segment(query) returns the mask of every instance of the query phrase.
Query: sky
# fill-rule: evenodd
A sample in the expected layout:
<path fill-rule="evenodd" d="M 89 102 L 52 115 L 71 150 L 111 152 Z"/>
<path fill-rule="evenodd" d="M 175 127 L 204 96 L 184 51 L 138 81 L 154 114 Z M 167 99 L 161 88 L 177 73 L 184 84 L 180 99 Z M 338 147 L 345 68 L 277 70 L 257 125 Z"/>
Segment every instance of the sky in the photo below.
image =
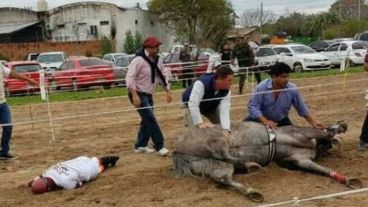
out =
<path fill-rule="evenodd" d="M 323 11 L 328 11 L 332 3 L 337 0 L 230 0 L 232 3 L 235 11 L 239 15 L 246 10 L 260 8 L 261 2 L 263 3 L 264 7 L 264 11 L 273 12 L 278 15 L 281 15 L 287 11 L 291 12 L 295 11 L 305 13 L 315 13 Z M 36 10 L 37 6 L 37 0 L 0 0 L 0 7 L 32 7 L 33 10 Z M 98 1 L 113 3 L 123 7 L 134 7 L 138 2 L 144 8 L 148 0 L 93 0 Z M 53 8 L 65 4 L 83 1 L 94 1 L 92 0 L 45 0 L 48 2 L 49 8 Z"/>

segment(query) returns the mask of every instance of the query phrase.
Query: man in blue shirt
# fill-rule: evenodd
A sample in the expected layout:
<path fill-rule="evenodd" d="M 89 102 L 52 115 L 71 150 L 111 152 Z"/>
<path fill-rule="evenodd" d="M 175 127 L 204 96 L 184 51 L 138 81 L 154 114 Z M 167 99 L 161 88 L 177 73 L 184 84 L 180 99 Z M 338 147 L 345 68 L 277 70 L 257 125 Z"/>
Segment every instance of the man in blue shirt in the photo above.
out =
<path fill-rule="evenodd" d="M 272 67 L 270 72 L 271 78 L 263 81 L 257 85 L 251 98 L 248 104 L 249 117 L 244 120 L 249 121 L 255 121 L 260 122 L 269 127 L 274 128 L 280 126 L 293 125 L 288 116 L 288 114 L 292 105 L 294 106 L 299 115 L 305 118 L 313 127 L 322 128 L 323 125 L 310 116 L 308 109 L 299 91 L 295 85 L 289 81 L 289 77 L 290 67 L 284 63 L 277 63 Z"/>

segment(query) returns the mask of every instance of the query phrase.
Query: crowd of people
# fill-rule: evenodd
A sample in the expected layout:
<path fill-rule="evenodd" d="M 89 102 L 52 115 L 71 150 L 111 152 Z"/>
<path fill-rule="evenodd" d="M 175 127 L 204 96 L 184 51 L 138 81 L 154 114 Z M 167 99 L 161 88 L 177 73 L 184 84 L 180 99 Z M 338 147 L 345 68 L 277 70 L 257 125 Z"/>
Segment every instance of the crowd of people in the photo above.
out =
<path fill-rule="evenodd" d="M 167 71 L 164 70 L 158 55 L 161 42 L 157 37 L 149 37 L 144 40 L 143 47 L 129 65 L 126 82 L 129 91 L 128 98 L 137 111 L 141 119 L 134 148 L 135 153 L 156 153 L 162 156 L 168 155 L 169 151 L 165 146 L 165 138 L 157 120 L 153 109 L 154 105 L 153 95 L 157 84 L 161 84 L 165 92 L 167 102 L 171 103 L 172 99 Z M 286 63 L 276 63 L 269 72 L 271 77 L 262 81 L 256 76 L 258 84 L 255 88 L 247 106 L 249 115 L 243 120 L 258 122 L 272 129 L 293 124 L 289 116 L 290 109 L 294 107 L 300 116 L 304 118 L 312 127 L 323 129 L 324 125 L 311 115 L 305 102 L 296 85 L 289 81 L 291 68 Z M 185 82 L 186 89 L 182 92 L 182 101 L 187 109 L 187 125 L 195 126 L 202 129 L 211 128 L 219 124 L 224 131 L 231 133 L 230 115 L 231 103 L 231 87 L 234 77 L 234 73 L 227 63 L 216 67 L 214 72 L 204 74 L 192 82 Z M 83 182 L 87 182 L 96 178 L 99 174 L 109 167 L 115 166 L 119 156 L 98 157 L 82 157 L 55 164 L 29 183 L 29 187 L 37 194 L 59 189 L 73 189 L 81 186 Z M 0 155 L 0 159 L 11 159 L 15 157 L 9 153 L 10 148 L 9 144 L 12 130 L 10 111 L 6 101 L 3 87 L 0 83 L 0 122 L 3 126 Z M 254 65 L 254 57 L 252 49 L 248 44 L 249 38 L 239 39 L 238 43 L 232 51 L 225 47 L 222 52 L 223 58 L 232 63 L 236 57 L 241 67 L 246 67 Z M 35 85 L 39 85 L 36 81 L 1 66 L 0 82 L 5 77 L 9 76 L 27 81 Z M 368 112 L 367 112 L 359 142 L 359 150 L 368 150 Z M 183 62 L 191 62 L 190 49 L 186 46 L 184 52 L 180 55 Z M 243 76 L 240 76 L 239 93 L 243 93 Z M 368 71 L 368 53 L 365 59 L 364 69 Z M 153 143 L 153 148 L 148 147 L 151 139 Z M 206 117 L 210 121 L 205 121 L 202 116 Z"/>

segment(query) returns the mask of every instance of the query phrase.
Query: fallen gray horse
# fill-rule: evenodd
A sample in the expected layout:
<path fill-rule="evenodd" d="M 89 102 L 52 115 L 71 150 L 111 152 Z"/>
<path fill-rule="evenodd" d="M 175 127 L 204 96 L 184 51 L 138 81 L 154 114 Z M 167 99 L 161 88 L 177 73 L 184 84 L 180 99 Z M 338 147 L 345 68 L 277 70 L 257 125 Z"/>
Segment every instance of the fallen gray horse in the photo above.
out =
<path fill-rule="evenodd" d="M 267 165 L 269 162 L 274 161 L 282 167 L 305 170 L 334 178 L 334 179 L 351 187 L 361 187 L 362 183 L 357 179 L 350 179 L 346 176 L 317 164 L 313 160 L 324 154 L 332 147 L 340 145 L 340 140 L 337 135 L 344 133 L 347 129 L 347 125 L 342 122 L 330 126 L 324 130 L 308 127 L 287 126 L 278 128 L 274 130 L 267 129 L 261 124 L 254 122 L 243 122 L 232 124 L 232 132 L 230 136 L 225 136 L 220 128 L 200 129 L 193 127 L 186 128 L 182 136 L 177 140 L 176 147 L 176 151 L 173 158 L 174 162 L 174 172 L 178 175 L 203 175 L 208 176 L 216 182 L 226 186 L 231 186 L 255 202 L 263 202 L 263 196 L 260 192 L 246 185 L 233 181 L 232 176 L 235 170 L 242 170 L 251 171 L 258 167 Z"/>

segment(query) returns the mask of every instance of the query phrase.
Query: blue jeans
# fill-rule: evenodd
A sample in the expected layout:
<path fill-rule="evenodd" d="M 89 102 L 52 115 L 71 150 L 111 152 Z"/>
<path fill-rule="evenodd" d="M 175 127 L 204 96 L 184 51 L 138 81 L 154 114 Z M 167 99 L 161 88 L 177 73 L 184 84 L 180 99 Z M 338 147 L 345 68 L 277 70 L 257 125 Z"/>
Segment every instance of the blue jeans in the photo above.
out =
<path fill-rule="evenodd" d="M 141 118 L 140 127 L 138 133 L 137 140 L 135 144 L 135 148 L 141 147 L 145 147 L 149 144 L 147 143 L 151 137 L 154 144 L 154 148 L 158 151 L 164 146 L 164 138 L 158 123 L 155 117 L 154 113 L 153 108 L 146 108 L 142 109 L 137 110 Z M 153 102 L 152 95 L 143 93 L 137 92 L 139 96 L 141 101 L 141 106 L 139 107 L 153 107 Z M 132 103 L 132 97 L 129 93 L 129 97 Z"/>
<path fill-rule="evenodd" d="M 10 126 L 2 126 L 3 132 L 2 130 L 1 149 L 0 154 L 6 154 L 10 151 L 9 144 L 11 138 L 12 130 L 12 125 L 8 125 Z M 0 105 L 0 124 L 11 124 L 11 114 L 10 109 L 7 103 L 3 103 L 1 104 Z"/>

